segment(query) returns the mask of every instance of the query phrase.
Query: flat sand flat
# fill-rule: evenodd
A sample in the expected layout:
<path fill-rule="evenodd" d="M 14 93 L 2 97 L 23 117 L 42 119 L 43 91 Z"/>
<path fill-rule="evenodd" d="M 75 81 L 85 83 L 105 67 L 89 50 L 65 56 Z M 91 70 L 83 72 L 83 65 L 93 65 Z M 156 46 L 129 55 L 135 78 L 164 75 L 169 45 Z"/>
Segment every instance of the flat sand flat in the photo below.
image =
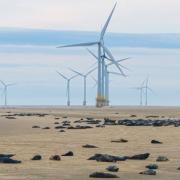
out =
<path fill-rule="evenodd" d="M 17 154 L 12 158 L 22 160 L 22 163 L 13 165 L 7 164 L 0 164 L 0 180 L 71 180 L 83 180 L 90 179 L 89 175 L 97 171 L 102 171 L 106 172 L 106 168 L 114 163 L 105 163 L 86 160 L 96 153 L 124 156 L 130 156 L 142 153 L 151 153 L 150 157 L 146 160 L 141 161 L 133 160 L 122 161 L 115 163 L 119 168 L 119 172 L 115 173 L 123 180 L 148 180 L 152 179 L 159 180 L 180 180 L 180 173 L 177 169 L 180 165 L 180 127 L 166 126 L 168 127 L 137 127 L 115 126 L 107 126 L 104 128 L 97 128 L 93 125 L 94 128 L 88 129 L 75 129 L 77 130 L 66 129 L 62 134 L 58 129 L 54 129 L 55 125 L 54 122 L 70 121 L 74 125 L 74 121 L 80 120 L 81 118 L 92 117 L 99 120 L 106 118 L 110 118 L 116 120 L 126 118 L 144 118 L 148 116 L 161 119 L 166 118 L 180 118 L 180 107 L 150 107 L 146 108 L 134 107 L 114 107 L 97 109 L 92 107 L 83 108 L 79 107 L 73 107 L 69 108 L 63 107 L 21 107 L 17 108 L 0 109 L 0 154 Z M 144 171 L 146 165 L 155 163 L 158 165 L 157 175 L 152 177 L 138 173 Z M 65 157 L 61 156 L 61 161 L 49 161 L 50 156 L 57 154 L 61 155 L 71 150 L 75 155 L 71 157 Z M 44 113 L 49 115 L 41 116 L 34 115 L 30 116 L 15 116 L 15 118 L 6 118 L 6 115 L 12 115 L 16 113 Z M 167 156 L 170 161 L 164 162 L 156 162 L 156 158 L 161 155 Z M 112 139 L 128 139 L 128 143 L 111 143 Z M 32 161 L 31 158 L 37 154 L 42 155 L 42 160 L 38 161 Z M 99 148 L 82 148 L 86 144 L 93 144 Z M 151 139 L 157 139 L 164 144 L 151 144 Z M 51 128 L 43 131 L 42 127 L 49 127 Z M 34 126 L 40 126 L 40 128 L 31 128 Z M 67 118 L 62 117 L 67 116 Z"/>

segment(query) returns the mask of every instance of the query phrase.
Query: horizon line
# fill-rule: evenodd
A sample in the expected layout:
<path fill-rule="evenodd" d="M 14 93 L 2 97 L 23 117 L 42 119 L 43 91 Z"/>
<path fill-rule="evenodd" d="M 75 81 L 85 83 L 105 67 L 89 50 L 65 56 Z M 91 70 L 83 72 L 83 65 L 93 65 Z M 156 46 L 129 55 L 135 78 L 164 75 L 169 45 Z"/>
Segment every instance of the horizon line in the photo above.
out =
<path fill-rule="evenodd" d="M 53 28 L 55 29 L 51 28 L 40 28 L 24 27 L 0 27 L 0 32 L 1 30 L 5 31 L 3 30 L 12 31 L 44 31 L 61 32 L 80 32 L 84 33 L 82 32 L 89 33 L 98 33 L 99 35 L 99 31 L 97 30 L 98 31 L 92 30 L 82 30 L 74 29 L 76 30 L 64 29 L 60 30 L 62 29 Z M 106 33 L 111 34 L 138 34 L 136 35 L 141 34 L 148 34 L 146 35 L 151 34 L 172 34 L 172 35 L 176 34 L 180 34 L 180 32 L 176 33 L 178 32 L 118 32 L 110 31 Z"/>

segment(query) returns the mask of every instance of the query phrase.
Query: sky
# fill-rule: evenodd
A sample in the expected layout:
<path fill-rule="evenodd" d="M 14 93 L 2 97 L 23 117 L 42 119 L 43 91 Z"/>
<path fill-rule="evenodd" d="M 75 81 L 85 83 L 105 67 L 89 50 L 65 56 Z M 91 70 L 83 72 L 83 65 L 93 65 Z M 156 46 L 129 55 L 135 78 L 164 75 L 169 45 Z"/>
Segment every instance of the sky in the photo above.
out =
<path fill-rule="evenodd" d="M 97 31 L 101 29 L 107 17 L 115 2 L 117 1 L 118 4 L 112 20 L 111 26 L 109 29 L 110 32 L 114 32 L 137 33 L 180 33 L 180 25 L 179 21 L 180 13 L 180 0 L 148 0 L 150 1 L 142 0 L 74 0 L 13 0 L 0 0 L 0 27 L 19 27 L 24 28 L 47 29 L 70 30 L 93 31 Z"/>

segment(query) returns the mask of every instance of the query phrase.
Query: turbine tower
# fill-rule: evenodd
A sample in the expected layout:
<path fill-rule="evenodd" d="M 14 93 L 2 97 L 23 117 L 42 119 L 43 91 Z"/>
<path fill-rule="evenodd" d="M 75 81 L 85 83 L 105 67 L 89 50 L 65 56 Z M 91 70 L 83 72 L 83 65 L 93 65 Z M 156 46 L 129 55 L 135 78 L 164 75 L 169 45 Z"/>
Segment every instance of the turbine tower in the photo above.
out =
<path fill-rule="evenodd" d="M 106 102 L 106 106 L 109 106 L 109 83 L 110 85 L 109 79 L 109 75 L 112 74 L 120 76 L 122 76 L 122 74 L 120 73 L 109 71 L 108 70 L 106 66 L 105 73 L 105 92 Z"/>
<path fill-rule="evenodd" d="M 0 81 L 4 88 L 3 92 L 4 94 L 4 106 L 7 106 L 7 102 L 8 88 L 10 86 L 12 86 L 17 85 L 15 83 L 7 84 L 1 80 Z"/>
<path fill-rule="evenodd" d="M 147 77 L 145 87 L 145 97 L 146 97 L 145 101 L 145 105 L 148 106 L 148 90 L 152 92 L 154 91 L 149 87 L 148 83 L 149 85 L 149 77 Z"/>
<path fill-rule="evenodd" d="M 140 103 L 139 105 L 142 106 L 143 104 L 143 90 L 145 89 L 145 85 L 144 85 L 146 80 L 144 80 L 139 87 L 132 88 L 138 90 L 140 94 L 139 93 Z"/>
<path fill-rule="evenodd" d="M 144 87 L 137 87 L 136 89 L 140 91 L 140 106 L 144 105 L 143 104 L 143 91 Z"/>
<path fill-rule="evenodd" d="M 98 47 L 98 78 L 97 76 L 98 81 L 97 96 L 96 101 L 96 105 L 97 107 L 101 107 L 106 105 L 106 98 L 104 94 L 105 73 L 105 59 L 104 57 L 105 53 L 106 53 L 108 57 L 118 69 L 123 76 L 124 74 L 124 73 L 118 64 L 115 60 L 115 59 L 109 49 L 105 46 L 104 41 L 104 37 L 108 26 L 113 14 L 116 7 L 116 3 L 113 8 L 102 30 L 100 34 L 100 38 L 98 41 L 94 42 L 82 43 L 78 44 L 74 44 L 62 46 L 56 47 L 58 48 L 73 47 L 77 47 L 92 46 L 97 45 Z"/>
<path fill-rule="evenodd" d="M 66 91 L 67 97 L 67 106 L 70 106 L 71 105 L 70 96 L 70 84 L 71 80 L 78 76 L 79 75 L 75 75 L 70 78 L 65 77 L 63 74 L 57 71 L 57 72 L 61 77 L 67 81 L 67 87 Z"/>
<path fill-rule="evenodd" d="M 84 95 L 83 98 L 84 96 L 83 102 L 83 106 L 86 106 L 87 104 L 87 96 L 86 98 L 87 92 L 86 94 L 87 90 L 87 79 L 88 75 L 89 75 L 98 68 L 96 67 L 92 69 L 85 74 L 83 74 L 75 70 L 70 68 L 70 70 L 77 74 L 78 75 L 82 77 L 83 77 L 84 85 L 83 89 L 84 87 Z"/>

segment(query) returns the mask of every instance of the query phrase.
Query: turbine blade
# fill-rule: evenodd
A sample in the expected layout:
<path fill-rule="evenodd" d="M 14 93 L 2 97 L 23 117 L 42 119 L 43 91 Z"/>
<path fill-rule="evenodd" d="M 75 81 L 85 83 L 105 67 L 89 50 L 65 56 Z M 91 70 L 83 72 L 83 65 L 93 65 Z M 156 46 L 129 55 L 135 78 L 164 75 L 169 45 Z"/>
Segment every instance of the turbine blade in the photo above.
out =
<path fill-rule="evenodd" d="M 94 63 L 94 64 L 90 66 L 90 69 L 94 67 L 97 63 L 98 62 Z"/>
<path fill-rule="evenodd" d="M 95 59 L 100 60 L 97 58 L 99 57 L 95 55 L 92 51 L 87 48 L 87 50 Z"/>
<path fill-rule="evenodd" d="M 62 74 L 60 72 L 56 71 L 60 76 L 66 80 L 68 80 L 68 78 L 67 78 Z"/>
<path fill-rule="evenodd" d="M 154 92 L 151 88 L 147 87 L 147 89 L 154 93 Z"/>
<path fill-rule="evenodd" d="M 109 58 L 105 56 L 105 60 L 106 59 L 111 61 L 111 63 L 107 64 L 108 66 L 113 64 L 110 58 Z M 128 59 L 129 59 L 131 58 L 127 58 L 123 59 L 117 60 L 118 63 L 122 61 L 124 61 Z"/>
<path fill-rule="evenodd" d="M 140 87 L 132 87 L 131 89 L 139 90 L 143 89 Z"/>
<path fill-rule="evenodd" d="M 97 85 L 97 84 L 96 82 L 93 87 L 94 89 Z"/>
<path fill-rule="evenodd" d="M 68 80 L 71 80 L 78 76 L 78 74 L 77 74 L 73 76 Z"/>
<path fill-rule="evenodd" d="M 113 72 L 108 72 L 111 74 L 123 76 L 121 73 Z"/>
<path fill-rule="evenodd" d="M 115 59 L 112 54 L 109 50 L 110 49 L 106 48 L 102 43 L 101 45 L 107 54 L 111 59 L 116 66 L 124 77 L 125 75 L 121 68 L 120 68 L 118 63 Z"/>
<path fill-rule="evenodd" d="M 71 71 L 81 76 L 85 76 L 83 74 L 71 68 L 69 68 Z"/>
<path fill-rule="evenodd" d="M 93 76 L 91 77 L 95 82 L 95 83 L 93 87 L 94 89 L 96 87 L 98 82 L 97 81 Z"/>
<path fill-rule="evenodd" d="M 101 32 L 100 39 L 102 41 L 106 32 L 108 26 L 113 14 L 117 4 L 117 2 L 116 2 L 107 20 Z"/>
<path fill-rule="evenodd" d="M 141 85 L 142 89 L 144 85 L 146 81 L 146 80 L 144 80 Z M 145 87 L 144 86 L 144 88 L 145 88 Z"/>
<path fill-rule="evenodd" d="M 115 61 L 119 63 L 126 60 L 131 59 L 129 58 L 124 58 L 126 59 L 122 59 Z M 106 65 L 109 66 L 113 64 L 112 60 L 111 62 Z M 111 60 L 111 59 L 106 57 L 106 59 Z"/>
<path fill-rule="evenodd" d="M 5 86 L 7 85 L 1 80 L 0 79 L 1 84 Z"/>
<path fill-rule="evenodd" d="M 88 46 L 92 46 L 97 44 L 99 42 L 88 42 L 90 43 L 85 43 L 73 44 L 61 46 L 56 47 L 59 48 L 73 47 L 77 47 Z"/>
<path fill-rule="evenodd" d="M 18 84 L 16 83 L 12 83 L 10 84 L 5 85 L 7 86 L 13 86 Z"/>
<path fill-rule="evenodd" d="M 130 69 L 120 64 L 120 62 L 124 61 L 130 58 L 126 58 L 124 59 L 119 60 L 115 61 L 118 62 L 119 66 L 120 66 L 125 69 L 129 71 L 130 71 Z M 111 62 L 107 64 L 107 66 L 111 66 L 113 63 L 113 61 L 111 61 Z M 106 57 L 106 59 L 110 60 L 111 59 Z"/>
<path fill-rule="evenodd" d="M 97 69 L 97 67 L 96 67 L 92 69 L 85 75 L 87 76 Z"/>
<path fill-rule="evenodd" d="M 118 60 L 116 61 L 119 62 L 125 61 L 132 58 L 129 57 L 127 58 L 126 58 Z"/>
<path fill-rule="evenodd" d="M 118 62 L 119 66 L 120 66 L 125 69 L 129 71 L 130 71 L 130 69 L 124 66 L 119 63 Z"/>
<path fill-rule="evenodd" d="M 97 83 L 97 80 L 92 76 L 91 78 Z"/>

